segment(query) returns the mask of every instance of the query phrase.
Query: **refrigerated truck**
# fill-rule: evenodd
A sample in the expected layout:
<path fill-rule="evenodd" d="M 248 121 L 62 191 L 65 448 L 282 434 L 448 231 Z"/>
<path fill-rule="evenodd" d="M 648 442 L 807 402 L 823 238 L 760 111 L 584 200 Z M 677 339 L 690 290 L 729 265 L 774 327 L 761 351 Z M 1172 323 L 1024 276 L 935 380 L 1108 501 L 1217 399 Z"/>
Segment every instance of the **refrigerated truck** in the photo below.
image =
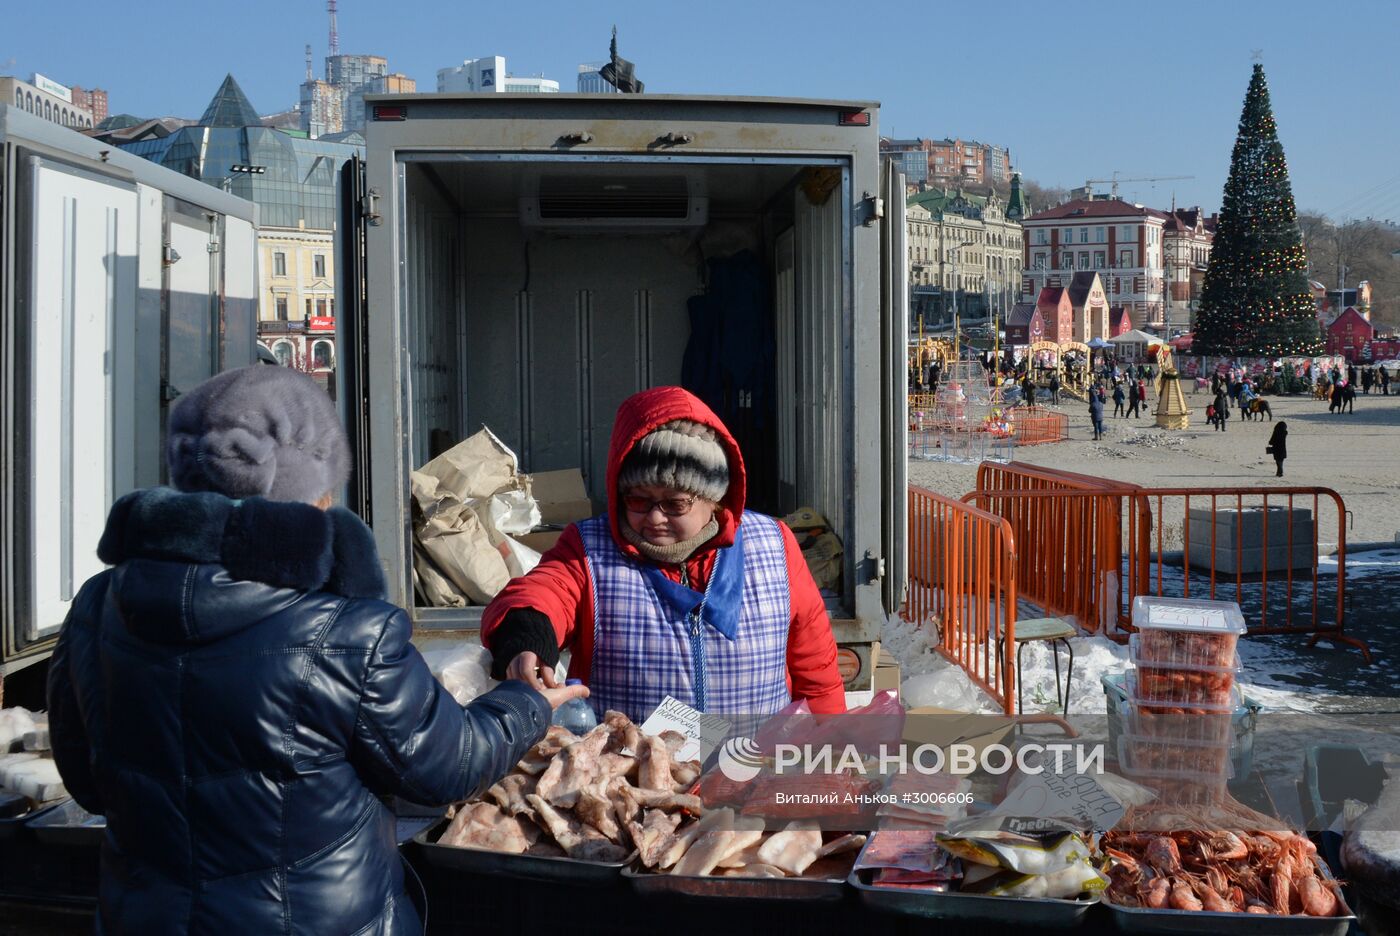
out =
<path fill-rule="evenodd" d="M 595 510 L 604 510 L 607 449 L 616 407 L 627 396 L 649 386 L 679 383 L 691 329 L 687 300 L 706 291 L 706 260 L 748 249 L 761 259 L 766 297 L 760 311 L 773 342 L 771 405 L 752 420 L 749 506 L 776 515 L 807 505 L 823 513 L 844 544 L 844 567 L 832 614 L 879 623 L 902 603 L 905 575 L 907 300 L 903 177 L 879 155 L 878 105 L 868 102 L 656 95 L 423 95 L 369 96 L 365 161 L 348 163 L 342 175 L 340 396 L 358 456 L 348 500 L 373 527 L 393 601 L 411 610 L 418 630 L 473 630 L 483 610 L 422 607 L 413 584 L 410 473 L 444 446 L 487 426 L 514 450 L 526 472 L 579 468 Z"/>
<path fill-rule="evenodd" d="M 72 598 L 85 580 L 103 568 L 95 549 L 112 502 L 126 492 L 165 480 L 162 446 L 166 413 L 178 395 L 220 370 L 256 361 L 256 217 L 253 203 L 20 110 L 0 103 L 0 596 L 0 678 L 47 658 Z"/>

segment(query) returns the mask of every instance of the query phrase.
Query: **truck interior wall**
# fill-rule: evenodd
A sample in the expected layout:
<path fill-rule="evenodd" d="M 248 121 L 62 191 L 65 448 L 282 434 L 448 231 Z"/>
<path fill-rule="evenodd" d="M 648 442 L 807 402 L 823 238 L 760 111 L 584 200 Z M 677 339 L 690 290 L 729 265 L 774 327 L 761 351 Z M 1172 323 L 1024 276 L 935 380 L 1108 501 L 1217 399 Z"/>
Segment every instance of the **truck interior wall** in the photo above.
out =
<path fill-rule="evenodd" d="M 844 314 L 846 289 L 843 255 L 843 210 L 839 192 L 832 192 L 823 204 L 813 204 L 802 191 L 794 192 L 795 210 L 794 242 L 795 322 L 795 436 L 797 455 L 796 489 L 803 506 L 812 506 L 826 515 L 837 535 L 845 538 L 848 527 L 847 475 L 851 461 L 847 450 L 850 427 L 846 405 L 847 363 L 850 358 L 850 340 Z"/>
<path fill-rule="evenodd" d="M 603 506 L 607 451 L 616 406 L 628 395 L 649 386 L 679 383 L 690 327 L 687 300 L 705 291 L 705 251 L 684 236 L 577 235 L 566 237 L 526 231 L 511 211 L 473 212 L 469 188 L 454 174 L 471 172 L 471 166 L 442 167 L 441 177 L 412 163 L 405 168 L 402 292 L 405 304 L 410 406 L 408 457 L 410 470 L 485 425 L 517 453 L 526 472 L 580 467 L 596 508 Z M 766 190 L 741 210 L 732 205 L 697 240 L 705 246 L 724 229 L 722 257 L 735 243 L 753 243 L 767 264 L 767 286 L 777 348 L 771 452 L 765 474 L 753 478 L 756 508 L 780 514 L 808 504 L 823 512 L 843 539 L 849 527 L 849 419 L 845 399 L 850 342 L 845 261 L 843 187 L 838 186 L 822 204 L 812 204 L 801 185 L 802 167 L 783 167 L 789 184 Z"/>

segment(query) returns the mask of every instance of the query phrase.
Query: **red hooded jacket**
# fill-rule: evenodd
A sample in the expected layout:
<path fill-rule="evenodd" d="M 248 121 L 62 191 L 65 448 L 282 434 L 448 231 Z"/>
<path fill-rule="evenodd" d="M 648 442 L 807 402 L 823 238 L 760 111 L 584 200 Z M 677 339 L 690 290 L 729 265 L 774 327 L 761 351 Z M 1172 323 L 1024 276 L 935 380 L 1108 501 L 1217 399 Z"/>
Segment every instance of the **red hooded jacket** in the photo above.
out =
<path fill-rule="evenodd" d="M 536 652 L 545 666 L 557 662 L 559 648 L 571 649 L 569 676 L 590 680 L 593 633 L 592 589 L 582 539 L 575 525 L 570 525 L 531 573 L 512 580 L 485 609 L 481 639 L 494 655 L 496 673 L 501 673 L 515 655 L 526 650 Z M 621 536 L 617 478 L 625 458 L 635 444 L 657 427 L 679 418 L 713 427 L 728 456 L 731 480 L 716 515 L 720 531 L 685 562 L 689 583 L 702 592 L 709 579 L 718 548 L 731 545 L 744 508 L 746 476 L 739 447 L 719 418 L 701 401 L 680 387 L 656 387 L 634 395 L 619 407 L 611 438 L 607 474 L 608 508 L 613 537 L 623 554 L 639 562 L 649 562 Z M 845 712 L 844 686 L 838 670 L 836 647 L 825 605 L 791 531 L 781 523 L 790 589 L 791 622 L 787 650 L 788 683 L 793 699 L 806 699 L 814 713 Z M 547 645 L 545 635 L 526 633 L 531 626 L 518 620 L 504 621 L 508 612 L 526 608 L 542 614 L 555 631 Z M 661 565 L 665 576 L 680 583 L 679 565 Z"/>

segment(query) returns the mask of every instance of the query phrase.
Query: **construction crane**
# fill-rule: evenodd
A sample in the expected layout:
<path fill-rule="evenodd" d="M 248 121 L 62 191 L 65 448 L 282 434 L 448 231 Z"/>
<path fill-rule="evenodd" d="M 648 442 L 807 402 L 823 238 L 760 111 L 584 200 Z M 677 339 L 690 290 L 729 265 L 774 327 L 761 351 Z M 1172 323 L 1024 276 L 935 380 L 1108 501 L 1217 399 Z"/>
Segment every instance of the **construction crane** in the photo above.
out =
<path fill-rule="evenodd" d="M 1115 170 L 1112 174 L 1112 178 L 1096 180 L 1092 179 L 1086 180 L 1085 188 L 1092 196 L 1092 187 L 1097 184 L 1109 184 L 1112 198 L 1117 198 L 1119 184 L 1125 182 L 1155 182 L 1193 179 L 1195 176 L 1185 175 L 1179 175 L 1160 177 L 1145 177 L 1119 178 L 1119 172 Z"/>

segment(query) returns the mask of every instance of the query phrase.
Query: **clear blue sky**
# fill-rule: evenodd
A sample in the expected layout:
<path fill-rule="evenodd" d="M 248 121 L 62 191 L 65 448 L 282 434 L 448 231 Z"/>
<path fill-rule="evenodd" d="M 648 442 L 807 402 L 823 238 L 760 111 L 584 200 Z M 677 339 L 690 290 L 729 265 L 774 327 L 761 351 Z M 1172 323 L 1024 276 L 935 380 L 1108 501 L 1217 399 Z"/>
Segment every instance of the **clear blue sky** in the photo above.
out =
<path fill-rule="evenodd" d="M 1089 177 L 1191 175 L 1191 180 L 1122 186 L 1122 195 L 1160 207 L 1176 202 L 1217 209 L 1255 48 L 1261 49 L 1298 204 L 1341 217 L 1400 218 L 1400 53 L 1400 4 L 1393 0 L 1218 0 L 1169 3 L 1094 2 L 877 3 L 824 0 L 715 0 L 683 4 L 667 0 L 594 0 L 470 3 L 459 0 L 340 0 L 339 27 L 342 51 L 381 54 L 426 90 L 435 90 L 435 71 L 469 57 L 503 54 L 513 74 L 545 74 L 571 90 L 578 63 L 606 58 L 610 25 L 620 26 L 620 49 L 652 91 L 873 99 L 882 102 L 881 131 L 902 136 L 959 136 L 1007 145 L 1017 168 L 1043 184 L 1078 185 Z M 68 0 L 47 16 L 8 17 L 0 39 L 0 72 L 26 77 L 35 70 L 61 82 L 108 88 L 114 112 L 197 117 L 229 70 L 263 114 L 294 105 L 309 41 L 320 72 L 329 37 L 324 0 L 141 0 Z"/>

